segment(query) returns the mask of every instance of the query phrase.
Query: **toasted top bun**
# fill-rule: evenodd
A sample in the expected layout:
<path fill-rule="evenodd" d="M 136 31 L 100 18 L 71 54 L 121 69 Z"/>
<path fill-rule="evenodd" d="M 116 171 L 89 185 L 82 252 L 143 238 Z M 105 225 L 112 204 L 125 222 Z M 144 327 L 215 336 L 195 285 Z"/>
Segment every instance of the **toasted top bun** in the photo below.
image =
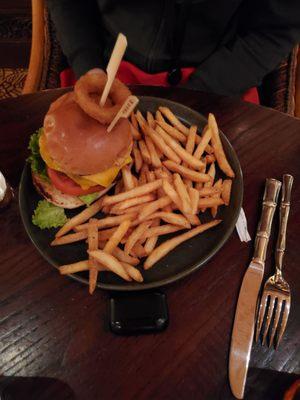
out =
<path fill-rule="evenodd" d="M 132 143 L 131 126 L 128 120 L 123 118 L 119 120 L 116 125 L 110 133 L 106 131 L 107 126 L 101 124 L 96 120 L 87 115 L 78 105 L 74 100 L 74 93 L 71 92 L 64 95 L 52 103 L 44 120 L 44 129 L 46 140 L 47 151 L 54 161 L 59 165 L 62 170 L 71 174 L 82 175 L 94 174 L 105 170 L 115 165 L 119 165 L 128 154 L 129 149 Z"/>
<path fill-rule="evenodd" d="M 78 198 L 78 197 L 62 193 L 61 191 L 57 189 L 49 182 L 41 178 L 38 174 L 32 173 L 32 177 L 33 183 L 38 193 L 48 201 L 60 207 L 67 209 L 73 209 L 85 205 L 85 203 Z M 113 185 L 112 185 L 107 188 L 101 191 L 97 192 L 98 198 L 105 194 Z"/>

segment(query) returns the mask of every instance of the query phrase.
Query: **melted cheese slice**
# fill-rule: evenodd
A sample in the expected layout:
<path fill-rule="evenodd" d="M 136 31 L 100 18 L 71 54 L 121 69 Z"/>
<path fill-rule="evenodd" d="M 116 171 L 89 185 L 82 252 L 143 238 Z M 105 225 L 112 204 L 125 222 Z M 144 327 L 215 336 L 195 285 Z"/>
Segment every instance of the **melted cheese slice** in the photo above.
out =
<path fill-rule="evenodd" d="M 110 186 L 118 174 L 121 168 L 132 161 L 130 155 L 124 159 L 123 163 L 119 166 L 114 166 L 106 170 L 96 174 L 81 176 L 72 174 L 68 174 L 63 171 L 61 167 L 52 159 L 48 152 L 46 148 L 45 136 L 41 134 L 39 142 L 40 153 L 42 158 L 49 167 L 57 171 L 63 172 L 70 178 L 78 184 L 81 188 L 85 190 L 91 188 L 89 187 L 100 185 L 104 187 Z"/>

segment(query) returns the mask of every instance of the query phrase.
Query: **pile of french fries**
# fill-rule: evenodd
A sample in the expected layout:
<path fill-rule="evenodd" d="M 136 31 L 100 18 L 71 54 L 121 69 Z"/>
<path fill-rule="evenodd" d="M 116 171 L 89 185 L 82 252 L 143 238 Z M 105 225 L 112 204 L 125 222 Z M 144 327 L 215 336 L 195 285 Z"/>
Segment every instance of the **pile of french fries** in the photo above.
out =
<path fill-rule="evenodd" d="M 86 240 L 88 248 L 86 260 L 59 267 L 61 275 L 85 271 L 89 271 L 89 290 L 91 295 L 95 289 L 99 271 L 111 271 L 127 281 L 143 282 L 143 277 L 137 266 L 144 257 L 143 267 L 146 271 L 177 246 L 187 240 L 219 224 L 221 220 L 216 218 L 219 207 L 230 203 L 231 186 L 234 173 L 227 159 L 223 149 L 216 120 L 213 114 L 209 114 L 208 123 L 200 134 L 196 126 L 186 127 L 167 107 L 159 107 L 155 116 L 148 111 L 145 118 L 140 111 L 131 114 L 131 121 L 134 140 L 132 151 L 133 164 L 122 167 L 122 177 L 116 184 L 113 195 L 107 195 L 99 199 L 80 213 L 69 220 L 57 233 L 51 245 L 61 245 Z M 176 232 L 181 230 L 186 231 L 157 245 L 160 236 Z M 199 215 L 209 209 L 213 219 L 206 223 L 201 223 Z M 98 219 L 93 217 L 100 211 L 106 215 Z M 216 179 L 216 172 L 225 175 L 225 179 Z"/>

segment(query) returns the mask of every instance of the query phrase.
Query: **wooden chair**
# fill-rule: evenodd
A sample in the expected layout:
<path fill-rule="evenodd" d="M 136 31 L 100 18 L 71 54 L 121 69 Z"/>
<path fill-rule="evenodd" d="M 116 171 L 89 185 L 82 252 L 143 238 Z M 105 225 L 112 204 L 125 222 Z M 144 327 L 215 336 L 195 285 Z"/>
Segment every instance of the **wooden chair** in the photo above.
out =
<path fill-rule="evenodd" d="M 63 55 L 55 33 L 54 25 L 50 19 L 44 0 L 32 0 L 32 38 L 30 58 L 28 72 L 23 89 L 23 94 L 35 92 L 41 90 L 55 88 L 59 87 L 59 73 L 61 66 Z"/>
<path fill-rule="evenodd" d="M 295 77 L 295 110 L 294 115 L 299 118 L 300 118 L 300 50 L 298 50 L 297 59 L 297 65 Z"/>
<path fill-rule="evenodd" d="M 279 111 L 295 116 L 300 116 L 300 67 L 299 46 L 295 46 L 293 50 L 285 60 L 273 71 L 264 78 L 261 86 L 259 89 L 260 98 L 262 105 L 273 108 Z"/>
<path fill-rule="evenodd" d="M 32 40 L 31 53 L 29 67 L 27 76 L 23 90 L 23 93 L 31 93 L 40 90 L 59 87 L 59 75 L 63 58 L 62 52 L 55 34 L 55 29 L 47 11 L 44 0 L 32 0 Z M 279 111 L 300 117 L 300 55 L 297 45 L 288 57 L 281 63 L 279 67 L 265 77 L 259 91 L 261 101 L 262 105 L 273 108 Z"/>
<path fill-rule="evenodd" d="M 31 33 L 31 6 L 24 1 L 1 0 L 0 3 L 0 86 L 0 100 L 11 97 L 16 97 L 21 94 L 27 74 L 27 57 L 30 51 Z"/>

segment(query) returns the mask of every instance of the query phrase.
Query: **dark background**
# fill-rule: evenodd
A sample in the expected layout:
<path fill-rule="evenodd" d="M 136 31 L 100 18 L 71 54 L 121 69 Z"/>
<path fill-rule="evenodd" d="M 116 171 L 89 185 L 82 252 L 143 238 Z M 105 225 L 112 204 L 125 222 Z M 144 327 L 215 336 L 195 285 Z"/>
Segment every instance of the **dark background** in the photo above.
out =
<path fill-rule="evenodd" d="M 0 0 L 0 68 L 27 68 L 29 63 L 31 39 L 31 0 Z"/>

